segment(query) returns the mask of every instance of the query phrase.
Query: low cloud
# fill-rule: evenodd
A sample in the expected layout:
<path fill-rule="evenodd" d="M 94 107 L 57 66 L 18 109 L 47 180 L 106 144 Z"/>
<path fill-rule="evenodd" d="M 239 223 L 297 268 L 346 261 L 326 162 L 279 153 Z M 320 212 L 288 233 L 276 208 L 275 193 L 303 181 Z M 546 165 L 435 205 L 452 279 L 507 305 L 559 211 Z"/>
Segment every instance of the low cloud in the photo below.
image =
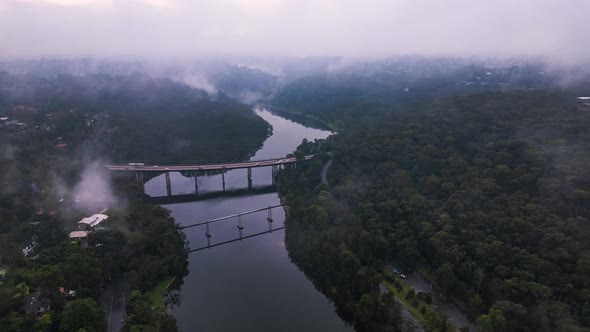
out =
<path fill-rule="evenodd" d="M 79 176 L 79 180 L 74 185 L 68 185 L 66 181 L 60 176 L 54 175 L 53 180 L 52 191 L 55 198 L 61 201 L 63 199 L 68 200 L 73 200 L 77 209 L 90 213 L 96 213 L 106 208 L 124 208 L 125 204 L 123 199 L 116 196 L 113 190 L 111 176 L 101 160 L 93 160 L 84 163 L 84 166 Z"/>
<path fill-rule="evenodd" d="M 253 91 L 243 91 L 241 92 L 240 92 L 237 98 L 239 101 L 245 104 L 254 104 L 259 101 L 263 99 L 264 97 L 261 93 Z"/>
<path fill-rule="evenodd" d="M 117 2 L 121 3 L 121 0 L 54 0 L 6 0 L 7 4 L 11 2 L 14 3 L 26 3 L 34 5 L 43 5 L 43 4 L 60 6 L 67 7 L 74 7 L 97 6 L 115 6 Z M 169 8 L 174 6 L 177 1 L 171 0 L 125 0 L 131 2 L 141 3 L 156 7 L 165 8 Z"/>
<path fill-rule="evenodd" d="M 461 0 L 369 0 L 365 1 L 347 0 L 129 0 L 2 0 L 0 15 L 0 36 L 3 46 L 1 56 L 18 56 L 140 55 L 149 56 L 211 54 L 243 54 L 305 56 L 332 55 L 367 57 L 410 54 L 444 56 L 520 56 L 541 55 L 578 62 L 590 58 L 590 49 L 586 45 L 586 32 L 590 30 L 590 1 L 536 0 L 521 0 L 516 3 L 511 0 L 483 1 Z"/>
<path fill-rule="evenodd" d="M 212 95 L 216 94 L 218 90 L 213 83 L 210 82 L 207 75 L 202 73 L 186 73 L 183 75 L 177 76 L 172 78 L 172 80 L 185 84 L 193 88 L 204 90 L 207 94 Z"/>
<path fill-rule="evenodd" d="M 92 161 L 86 165 L 81 174 L 80 181 L 73 187 L 73 195 L 80 207 L 88 208 L 103 204 L 109 206 L 113 206 L 118 204 L 120 200 L 116 198 L 116 197 L 111 186 L 111 179 L 110 174 L 101 161 Z"/>

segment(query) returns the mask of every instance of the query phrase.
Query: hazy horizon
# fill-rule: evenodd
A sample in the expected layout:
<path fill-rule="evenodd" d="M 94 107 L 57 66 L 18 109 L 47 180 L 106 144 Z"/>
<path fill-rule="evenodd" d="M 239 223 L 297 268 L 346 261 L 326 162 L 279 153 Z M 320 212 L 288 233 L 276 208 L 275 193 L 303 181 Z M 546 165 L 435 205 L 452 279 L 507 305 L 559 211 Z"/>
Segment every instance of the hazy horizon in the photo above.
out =
<path fill-rule="evenodd" d="M 0 0 L 0 57 L 49 57 L 106 56 L 181 57 L 200 55 L 273 55 L 303 57 L 316 56 L 337 56 L 368 58 L 396 55 L 457 56 L 547 56 L 565 63 L 587 62 L 590 58 L 590 49 L 582 43 L 590 25 L 587 15 L 590 10 L 590 2 L 579 0 L 564 1 L 548 0 L 497 1 L 484 3 L 465 0 L 438 1 L 334 0 L 297 1 L 289 0 L 207 0 L 199 1 L 177 0 Z"/>

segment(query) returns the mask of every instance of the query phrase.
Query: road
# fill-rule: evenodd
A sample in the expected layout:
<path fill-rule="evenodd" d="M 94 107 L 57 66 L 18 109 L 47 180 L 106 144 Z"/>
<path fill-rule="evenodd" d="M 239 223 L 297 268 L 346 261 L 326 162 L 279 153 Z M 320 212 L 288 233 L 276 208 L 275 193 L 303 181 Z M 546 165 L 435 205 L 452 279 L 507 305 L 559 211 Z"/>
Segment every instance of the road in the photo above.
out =
<path fill-rule="evenodd" d="M 107 285 L 101 296 L 101 305 L 105 313 L 105 317 L 104 321 L 105 325 L 105 331 L 110 332 L 116 332 L 120 331 L 126 318 L 126 304 L 127 282 L 123 280 L 116 280 Z"/>
<path fill-rule="evenodd" d="M 162 165 L 164 166 L 152 165 L 105 165 L 106 168 L 112 171 L 153 172 L 187 171 L 227 170 L 248 168 L 265 167 L 285 164 L 294 163 L 298 161 L 294 156 L 289 158 L 280 158 L 264 160 L 257 160 L 238 163 L 207 164 L 199 165 Z M 303 158 L 308 161 L 313 158 L 313 155 L 308 155 Z"/>
<path fill-rule="evenodd" d="M 402 315 L 402 316 L 406 323 L 409 323 L 407 329 L 404 329 L 404 331 L 421 332 L 425 331 L 424 330 L 420 323 L 411 313 L 406 310 L 404 306 L 400 301 L 396 299 L 396 300 L 400 305 L 400 311 Z M 382 295 L 388 293 L 389 291 L 386 287 L 381 284 L 379 286 L 380 292 Z"/>
<path fill-rule="evenodd" d="M 424 279 L 418 273 L 408 273 L 403 281 L 417 292 L 427 292 L 432 294 L 432 305 L 436 307 L 437 311 L 447 316 L 454 326 L 458 329 L 465 326 L 469 327 L 469 331 L 477 331 L 476 325 L 472 322 L 457 308 L 452 304 L 442 299 L 440 293 L 435 289 Z"/>

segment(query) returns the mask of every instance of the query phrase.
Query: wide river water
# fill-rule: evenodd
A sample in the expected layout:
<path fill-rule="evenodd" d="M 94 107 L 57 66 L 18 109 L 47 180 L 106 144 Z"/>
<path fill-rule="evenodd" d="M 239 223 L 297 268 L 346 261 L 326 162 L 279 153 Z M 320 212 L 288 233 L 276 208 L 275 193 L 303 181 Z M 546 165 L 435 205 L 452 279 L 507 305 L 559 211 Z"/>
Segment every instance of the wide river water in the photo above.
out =
<path fill-rule="evenodd" d="M 172 310 L 180 329 L 185 332 L 194 331 L 353 331 L 336 313 L 334 305 L 321 293 L 314 286 L 289 258 L 284 241 L 284 230 L 276 230 L 271 233 L 188 254 L 190 275 L 185 277 L 181 290 L 181 303 Z M 164 205 L 180 225 L 185 225 L 273 205 L 281 204 L 276 193 L 249 196 L 224 197 L 208 200 L 187 203 Z M 327 137 L 331 132 L 306 127 L 275 115 L 263 109 L 255 109 L 256 113 L 273 126 L 273 133 L 251 160 L 258 160 L 282 157 L 294 151 L 304 138 L 311 140 Z M 211 244 L 238 237 L 237 217 L 210 225 Z M 268 230 L 267 211 L 242 216 L 243 236 Z M 178 173 L 171 173 L 172 195 L 194 193 L 194 178 L 184 177 Z M 227 172 L 225 176 L 226 190 L 247 188 L 247 173 L 244 169 Z M 222 180 L 220 175 L 198 177 L 199 193 L 222 191 Z M 185 229 L 191 249 L 208 245 L 204 226 Z M 153 196 L 166 196 L 165 176 L 161 175 L 149 181 L 145 186 L 146 194 Z M 272 183 L 270 167 L 252 169 L 253 187 L 268 185 Z M 272 209 L 273 228 L 283 227 L 285 216 L 283 208 Z"/>

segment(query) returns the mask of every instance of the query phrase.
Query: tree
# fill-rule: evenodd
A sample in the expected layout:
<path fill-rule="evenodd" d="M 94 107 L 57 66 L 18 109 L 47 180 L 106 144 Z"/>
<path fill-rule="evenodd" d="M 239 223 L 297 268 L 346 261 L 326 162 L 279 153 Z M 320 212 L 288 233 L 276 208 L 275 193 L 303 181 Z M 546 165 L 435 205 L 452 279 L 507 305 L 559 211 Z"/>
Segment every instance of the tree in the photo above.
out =
<path fill-rule="evenodd" d="M 29 294 L 30 290 L 26 283 L 24 282 L 22 282 L 16 285 L 16 289 L 17 291 L 16 296 L 21 297 L 21 298 L 26 296 Z"/>
<path fill-rule="evenodd" d="M 506 321 L 505 319 L 502 311 L 498 309 L 494 309 L 492 308 L 489 313 L 488 315 L 490 319 L 492 328 L 494 332 L 500 332 L 505 331 L 506 327 Z"/>
<path fill-rule="evenodd" d="M 493 327 L 492 322 L 489 316 L 484 314 L 479 317 L 476 322 L 478 329 L 482 332 L 493 332 Z"/>
<path fill-rule="evenodd" d="M 104 315 L 103 311 L 94 300 L 88 298 L 84 299 L 78 299 L 73 301 L 66 306 L 63 312 L 63 316 L 59 330 L 65 332 L 76 332 L 80 329 L 84 329 L 90 332 L 97 332 L 102 330 L 102 324 Z"/>
<path fill-rule="evenodd" d="M 81 293 L 80 296 L 97 296 L 100 289 L 102 278 L 101 279 L 102 273 L 100 264 L 95 255 L 76 246 L 71 248 L 70 247 L 64 260 L 60 265 L 64 275 L 65 282 L 72 288 Z"/>
<path fill-rule="evenodd" d="M 41 289 L 43 298 L 54 300 L 55 297 L 58 291 L 58 288 L 64 286 L 64 278 L 60 268 L 55 265 L 45 265 L 40 268 L 35 274 L 35 284 Z"/>
<path fill-rule="evenodd" d="M 377 307 L 377 303 L 373 297 L 369 294 L 364 294 L 356 304 L 356 308 L 359 316 L 359 320 L 366 323 L 372 321 L 378 311 Z"/>
<path fill-rule="evenodd" d="M 123 329 L 130 332 L 141 331 L 147 332 L 148 331 L 171 332 L 177 331 L 176 321 L 174 317 L 163 311 L 154 309 L 148 297 L 141 294 L 138 290 L 133 290 L 128 298 L 127 307 L 127 320 Z"/>
<path fill-rule="evenodd" d="M 453 265 L 446 263 L 439 268 L 436 272 L 437 283 L 441 287 L 442 291 L 448 294 L 454 289 L 457 282 L 457 280 L 453 270 Z"/>
<path fill-rule="evenodd" d="M 37 325 L 38 327 L 41 331 L 47 331 L 50 327 L 52 323 L 52 319 L 51 314 L 47 313 L 45 313 L 39 320 Z"/>
<path fill-rule="evenodd" d="M 13 235 L 9 234 L 0 234 L 0 265 L 5 264 L 10 266 L 11 265 L 16 264 L 22 260 L 22 253 L 19 251 L 18 246 Z"/>

